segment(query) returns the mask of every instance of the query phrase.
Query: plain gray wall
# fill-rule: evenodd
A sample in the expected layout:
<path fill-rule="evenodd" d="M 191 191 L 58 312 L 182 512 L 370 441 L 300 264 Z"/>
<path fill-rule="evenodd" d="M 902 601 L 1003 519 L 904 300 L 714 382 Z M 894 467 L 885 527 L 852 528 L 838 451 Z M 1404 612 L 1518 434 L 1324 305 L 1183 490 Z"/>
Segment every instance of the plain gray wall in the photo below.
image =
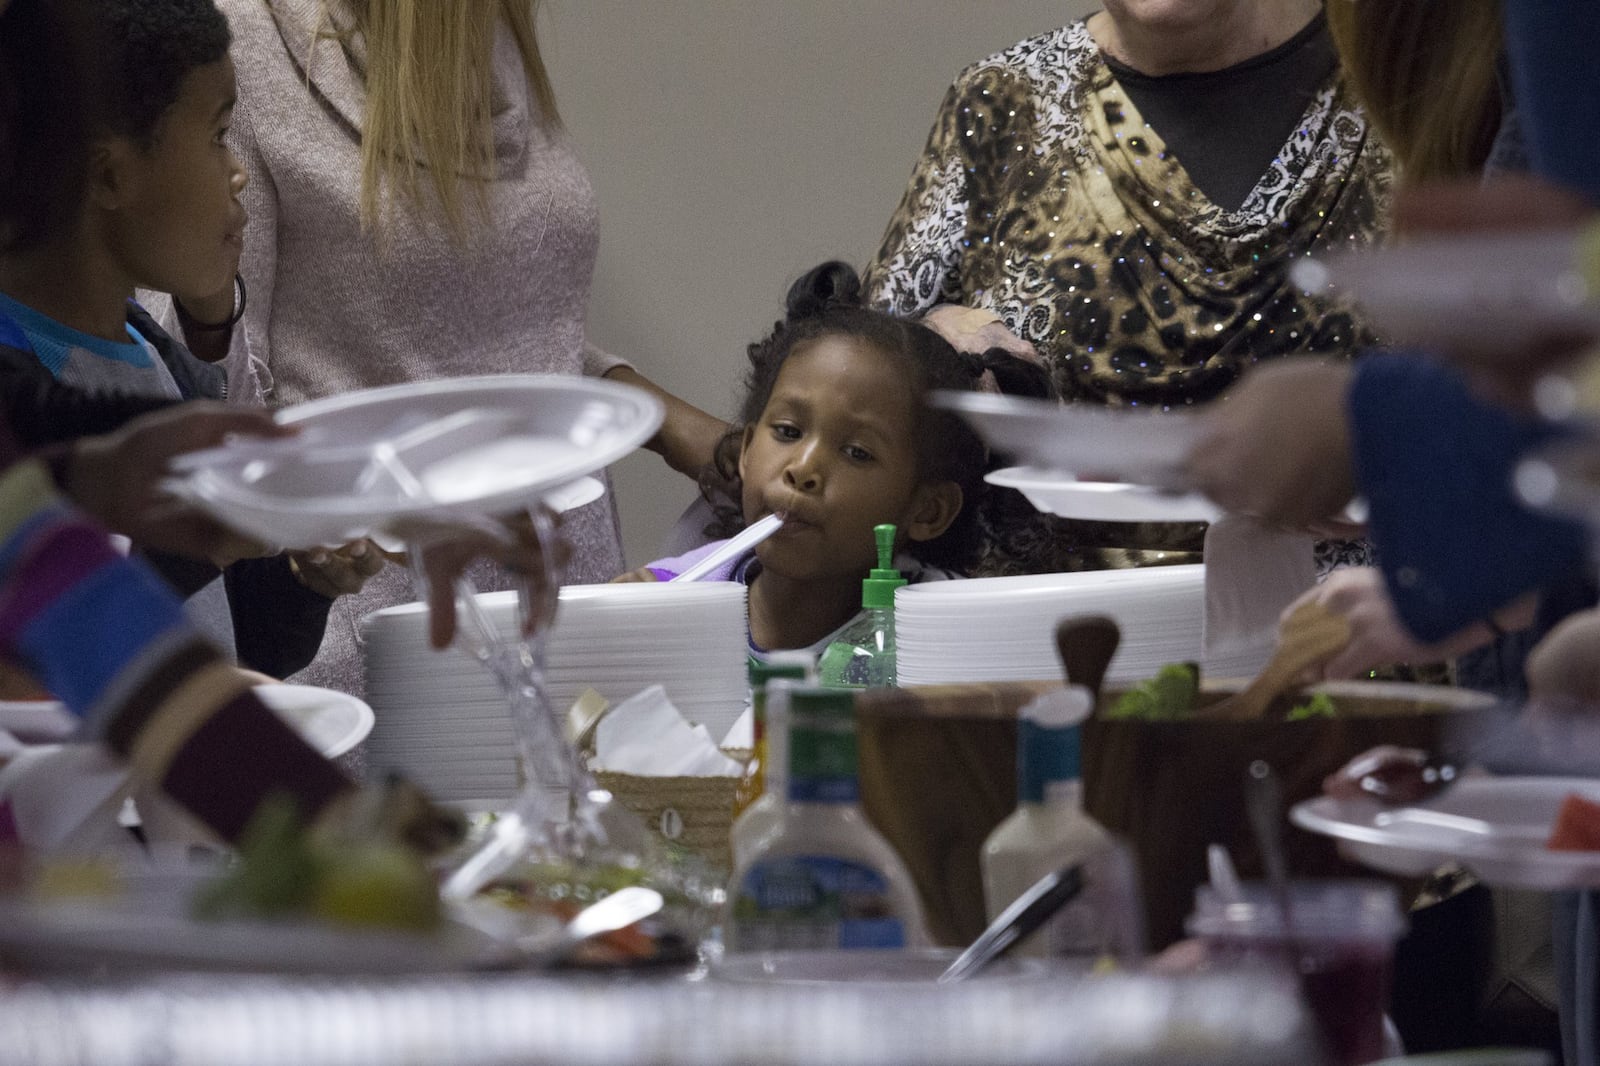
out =
<path fill-rule="evenodd" d="M 864 266 L 876 249 L 950 83 L 966 64 L 1095 9 L 1093 0 L 928 0 L 690 0 L 676 4 L 622 0 L 549 0 L 541 26 L 542 42 L 566 124 L 594 180 L 600 205 L 601 245 L 590 310 L 590 337 L 603 348 L 631 359 L 644 375 L 717 416 L 732 417 L 746 346 L 772 326 L 790 281 L 827 257 Z M 649 562 L 696 489 L 649 452 L 612 467 L 630 567 Z"/>

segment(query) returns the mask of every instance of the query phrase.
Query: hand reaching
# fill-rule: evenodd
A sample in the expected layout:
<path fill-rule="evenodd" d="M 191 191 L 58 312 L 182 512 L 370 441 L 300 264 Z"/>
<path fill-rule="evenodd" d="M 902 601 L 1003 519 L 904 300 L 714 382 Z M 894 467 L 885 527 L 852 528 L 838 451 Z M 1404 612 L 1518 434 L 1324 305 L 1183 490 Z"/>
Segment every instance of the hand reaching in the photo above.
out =
<path fill-rule="evenodd" d="M 1570 616 L 1552 629 L 1531 651 L 1526 666 L 1530 697 L 1535 700 L 1566 699 L 1600 707 L 1600 635 L 1600 609 L 1590 609 Z"/>
<path fill-rule="evenodd" d="M 647 567 L 643 567 L 628 571 L 611 579 L 610 583 L 647 583 L 660 581 L 655 573 Z"/>
<path fill-rule="evenodd" d="M 951 344 L 957 351 L 980 355 L 996 349 L 1027 362 L 1042 366 L 1043 358 L 1036 346 L 1013 333 L 1004 321 L 990 311 L 951 304 L 940 304 L 923 313 L 921 322 Z M 1001 392 L 993 371 L 985 369 L 978 382 L 979 391 Z"/>
<path fill-rule="evenodd" d="M 142 416 L 112 434 L 76 441 L 67 469 L 66 493 L 85 511 L 115 533 L 124 534 L 141 547 L 207 560 L 222 567 L 238 559 L 269 554 L 271 549 L 239 533 L 166 493 L 162 487 L 173 457 L 222 444 L 227 436 L 280 437 L 292 435 L 294 431 L 276 424 L 268 412 L 215 403 L 188 403 Z"/>
<path fill-rule="evenodd" d="M 370 541 L 362 539 L 335 549 L 316 549 L 289 552 L 291 568 L 296 577 L 305 587 L 330 599 L 359 592 L 369 579 L 385 566 L 385 555 Z"/>
<path fill-rule="evenodd" d="M 545 510 L 542 523 L 557 534 L 550 540 L 551 557 L 547 560 L 538 529 L 540 524 L 526 514 L 507 517 L 497 522 L 456 522 L 445 516 L 410 519 L 405 526 L 392 531 L 421 555 L 420 568 L 425 580 L 430 622 L 430 643 L 436 648 L 448 648 L 456 633 L 455 582 L 475 560 L 488 558 L 515 574 L 529 603 L 536 607 L 524 621 L 524 636 L 553 621 L 560 575 L 571 555 L 570 545 L 559 534 L 559 517 Z"/>
<path fill-rule="evenodd" d="M 1196 487 L 1225 509 L 1292 529 L 1308 529 L 1341 513 L 1355 493 L 1344 400 L 1351 374 L 1349 365 L 1300 359 L 1255 368 L 1227 395 L 1206 409 L 1204 435 L 1188 456 L 1187 471 Z"/>
<path fill-rule="evenodd" d="M 1493 642 L 1495 629 L 1479 622 L 1435 643 L 1423 643 L 1412 636 L 1398 617 L 1381 572 L 1375 568 L 1353 567 L 1333 571 L 1322 583 L 1304 593 L 1286 608 L 1281 618 L 1285 619 L 1304 602 L 1315 602 L 1349 620 L 1351 631 L 1351 642 L 1322 666 L 1320 674 L 1308 681 L 1356 677 L 1386 664 L 1442 662 Z M 1530 598 L 1503 612 L 1508 618 L 1497 623 L 1514 630 L 1532 622 L 1533 602 Z"/>
<path fill-rule="evenodd" d="M 1013 333 L 1003 320 L 990 311 L 953 304 L 939 304 L 922 315 L 921 322 L 948 341 L 957 351 L 982 353 L 993 348 L 1000 348 L 1020 358 L 1037 364 L 1043 362 L 1038 349 L 1032 344 Z"/>

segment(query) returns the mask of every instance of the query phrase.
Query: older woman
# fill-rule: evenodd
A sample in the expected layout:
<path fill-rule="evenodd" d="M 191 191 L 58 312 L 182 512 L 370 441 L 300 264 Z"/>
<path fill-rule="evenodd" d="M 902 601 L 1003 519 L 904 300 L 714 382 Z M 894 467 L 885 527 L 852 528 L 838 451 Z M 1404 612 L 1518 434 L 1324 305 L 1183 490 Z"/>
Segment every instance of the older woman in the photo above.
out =
<path fill-rule="evenodd" d="M 986 58 L 963 72 L 947 94 L 920 162 L 867 277 L 879 305 L 904 314 L 933 311 L 933 323 L 982 347 L 995 342 L 981 328 L 996 317 L 1047 361 L 1064 400 L 1103 405 L 1185 406 L 1217 398 L 1251 363 L 1294 353 L 1349 354 L 1369 338 L 1345 310 L 1303 297 L 1285 279 L 1291 261 L 1306 253 L 1372 239 L 1387 195 L 1389 161 L 1344 86 L 1318 0 L 1106 0 L 1104 11 Z M 1182 560 L 1200 545 L 1196 526 L 1133 527 L 1039 519 L 1024 508 L 994 516 L 990 571 L 1082 569 Z M 976 316 L 951 310 L 952 304 L 981 310 Z"/>

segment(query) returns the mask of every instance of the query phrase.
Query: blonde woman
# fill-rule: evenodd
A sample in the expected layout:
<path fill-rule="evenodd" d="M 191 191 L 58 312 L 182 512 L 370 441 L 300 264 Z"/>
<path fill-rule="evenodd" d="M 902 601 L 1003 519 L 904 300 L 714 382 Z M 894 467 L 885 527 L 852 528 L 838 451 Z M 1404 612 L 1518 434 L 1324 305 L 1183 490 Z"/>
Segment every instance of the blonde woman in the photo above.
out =
<path fill-rule="evenodd" d="M 668 402 L 669 420 L 653 446 L 678 470 L 696 471 L 707 461 L 724 424 L 651 386 L 623 361 L 586 343 L 583 324 L 597 247 L 596 203 L 588 177 L 563 131 L 534 31 L 535 0 L 220 0 L 232 27 L 239 94 L 229 139 L 250 176 L 241 273 L 248 293 L 241 319 L 227 335 L 233 292 L 181 303 L 185 336 L 200 350 L 209 332 L 218 356 L 226 349 L 232 398 L 286 405 L 363 387 L 505 371 L 601 375 L 650 388 Z M 319 659 L 294 679 L 360 693 L 363 687 L 356 628 L 363 613 L 413 597 L 407 574 L 390 565 L 362 593 L 337 603 Z M 566 516 L 564 531 L 573 548 L 571 581 L 604 581 L 624 569 L 613 499 L 609 495 Z M 490 575 L 479 575 L 480 587 L 504 587 Z"/>
<path fill-rule="evenodd" d="M 1401 175 L 1409 183 L 1477 176 L 1487 162 L 1502 123 L 1503 96 L 1499 69 L 1503 36 L 1500 0 L 1408 0 L 1404 3 L 1337 3 L 1326 6 L 1327 23 L 1351 87 L 1396 160 Z"/>

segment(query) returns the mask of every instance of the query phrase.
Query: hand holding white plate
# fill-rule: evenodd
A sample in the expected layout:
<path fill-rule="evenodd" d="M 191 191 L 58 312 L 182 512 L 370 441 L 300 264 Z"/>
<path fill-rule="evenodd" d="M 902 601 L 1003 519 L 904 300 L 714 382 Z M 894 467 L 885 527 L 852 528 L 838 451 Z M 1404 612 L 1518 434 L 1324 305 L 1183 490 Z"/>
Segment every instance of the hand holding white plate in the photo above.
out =
<path fill-rule="evenodd" d="M 189 457 L 181 466 L 173 490 L 237 529 L 275 544 L 302 547 L 340 544 L 387 529 L 398 521 L 443 509 L 466 516 L 492 517 L 526 509 L 560 486 L 575 482 L 632 452 L 655 432 L 664 416 L 661 402 L 641 390 L 603 380 L 571 376 L 509 375 L 437 381 L 361 391 L 306 403 L 278 412 L 279 422 L 304 428 L 300 436 L 270 443 L 248 442 Z"/>
<path fill-rule="evenodd" d="M 937 391 L 930 397 L 930 405 L 961 414 L 992 449 L 1030 467 L 1100 479 L 1172 489 L 1185 487 L 1183 468 L 1188 455 L 1199 440 L 1204 426 L 1194 411 L 1117 410 L 985 393 Z"/>
<path fill-rule="evenodd" d="M 1368 799 L 1342 800 L 1324 796 L 1300 803 L 1291 810 L 1290 819 L 1299 827 L 1337 839 L 1348 856 L 1377 870 L 1410 876 L 1428 873 L 1447 863 L 1460 862 L 1486 883 L 1498 887 L 1546 890 L 1600 887 L 1600 852 L 1553 851 L 1546 848 L 1559 808 L 1567 796 L 1574 794 L 1600 801 L 1600 779 L 1545 777 L 1466 777 L 1434 799 L 1412 806 L 1390 807 Z"/>

